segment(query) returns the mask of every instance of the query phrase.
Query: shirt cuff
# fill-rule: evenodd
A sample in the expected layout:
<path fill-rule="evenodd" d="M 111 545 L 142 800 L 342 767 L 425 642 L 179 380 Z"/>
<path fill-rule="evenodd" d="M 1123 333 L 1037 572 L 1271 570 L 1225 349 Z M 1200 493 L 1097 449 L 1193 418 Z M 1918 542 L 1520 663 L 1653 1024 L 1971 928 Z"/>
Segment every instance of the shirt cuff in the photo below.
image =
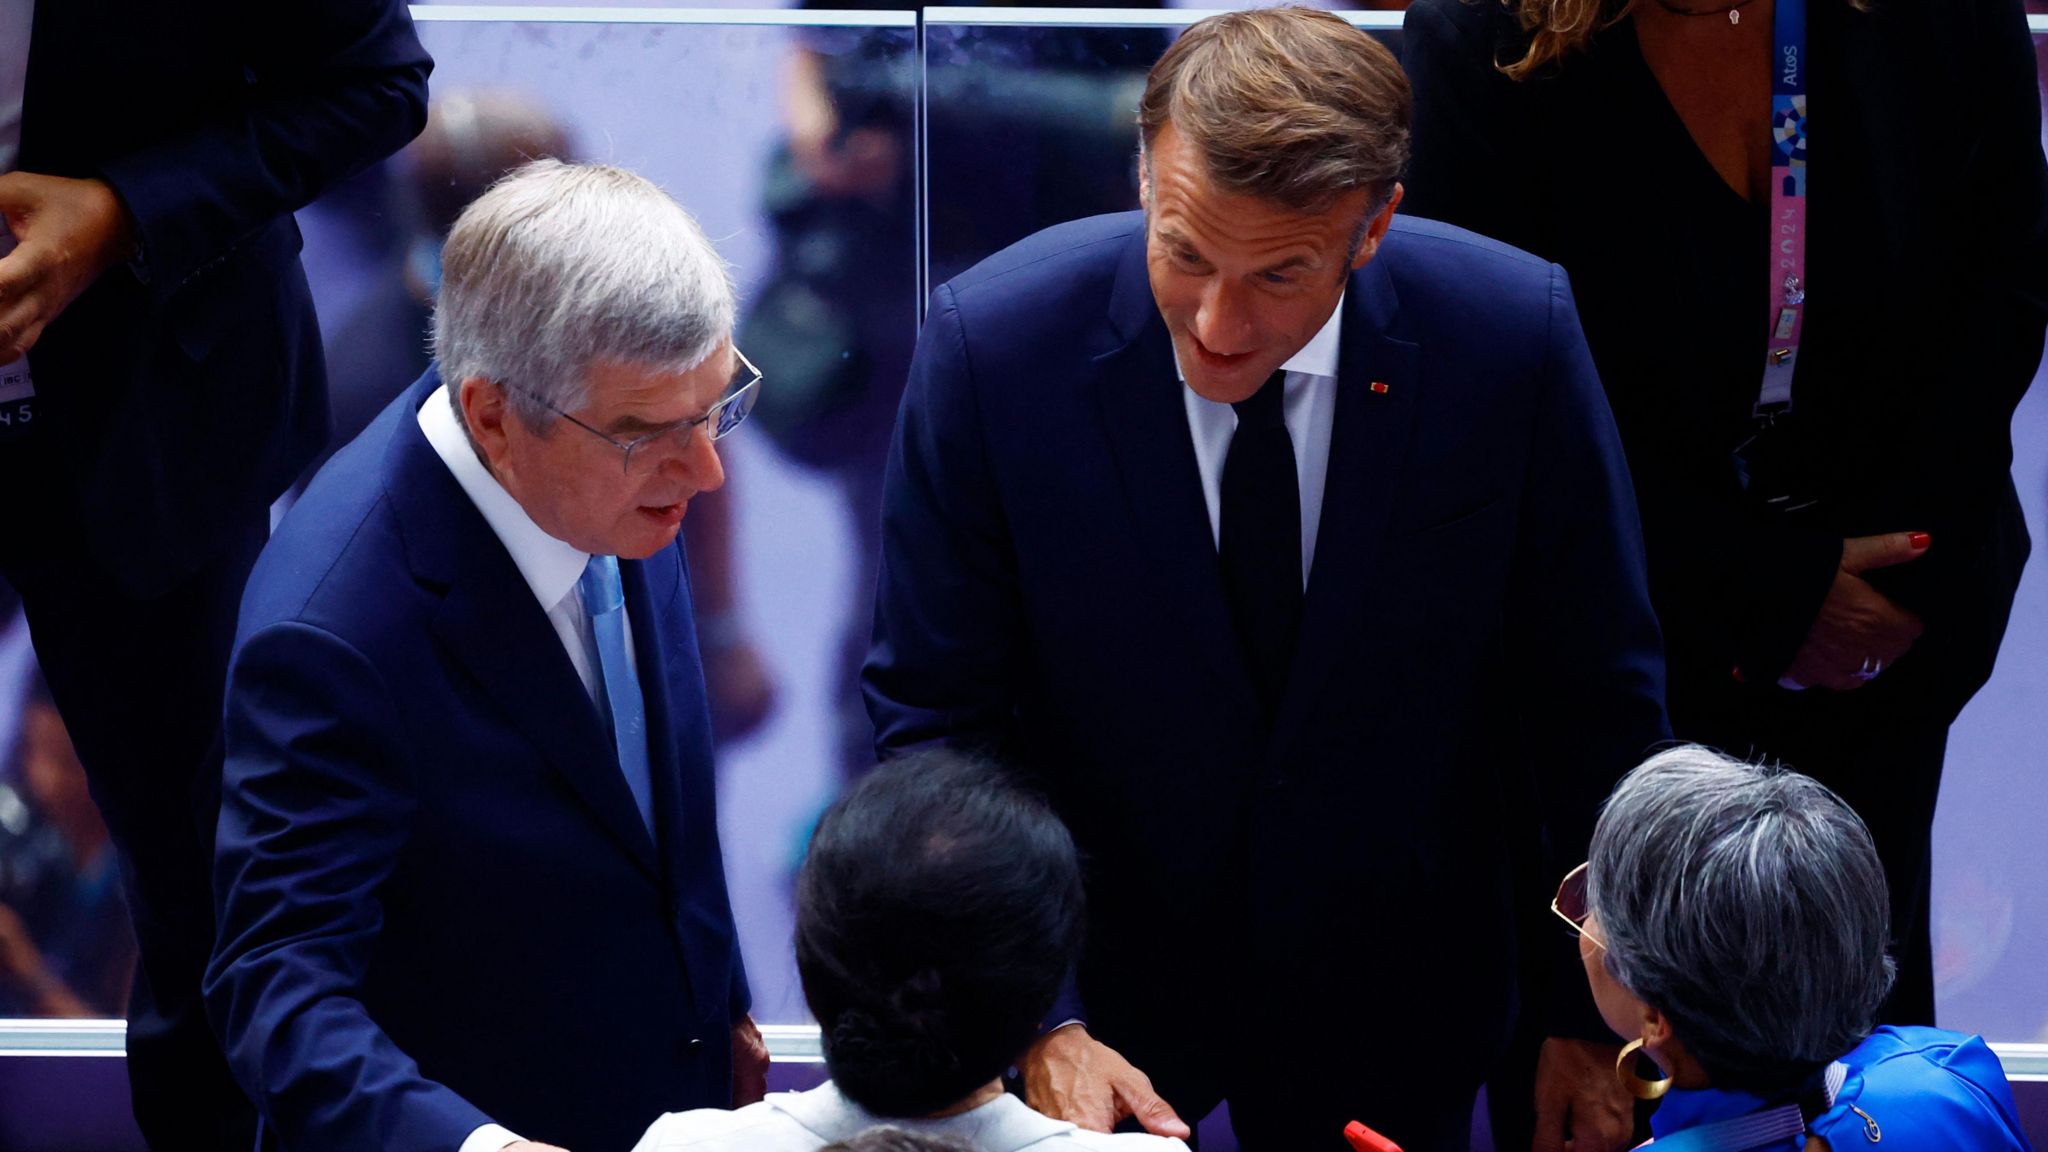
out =
<path fill-rule="evenodd" d="M 496 1124 L 487 1123 L 477 1128 L 465 1139 L 460 1147 L 459 1152 L 496 1152 L 513 1143 L 520 1142 L 523 1138 L 503 1127 Z"/>

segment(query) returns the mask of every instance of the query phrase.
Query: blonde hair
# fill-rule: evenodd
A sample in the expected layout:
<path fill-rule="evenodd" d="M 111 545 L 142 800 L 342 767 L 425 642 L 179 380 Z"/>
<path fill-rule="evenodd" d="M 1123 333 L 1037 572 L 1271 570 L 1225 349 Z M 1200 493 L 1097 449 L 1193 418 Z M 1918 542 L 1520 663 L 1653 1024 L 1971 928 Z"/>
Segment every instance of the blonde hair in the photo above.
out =
<path fill-rule="evenodd" d="M 1204 155 L 1209 177 L 1227 191 L 1275 201 L 1298 211 L 1322 211 L 1340 195 L 1361 187 L 1373 189 L 1372 202 L 1382 204 L 1407 162 L 1411 100 L 1406 76 L 1393 54 L 1366 33 L 1328 12 L 1295 7 L 1226 12 L 1190 26 L 1150 70 L 1137 117 L 1146 149 L 1168 122 Z"/>
<path fill-rule="evenodd" d="M 1519 60 L 1497 64 L 1498 69 L 1513 80 L 1523 80 L 1579 50 L 1597 33 L 1619 22 L 1633 10 L 1638 0 L 1498 0 L 1514 16 L 1527 39 L 1527 49 Z M 1847 0 L 1851 8 L 1867 12 L 1870 0 Z"/>

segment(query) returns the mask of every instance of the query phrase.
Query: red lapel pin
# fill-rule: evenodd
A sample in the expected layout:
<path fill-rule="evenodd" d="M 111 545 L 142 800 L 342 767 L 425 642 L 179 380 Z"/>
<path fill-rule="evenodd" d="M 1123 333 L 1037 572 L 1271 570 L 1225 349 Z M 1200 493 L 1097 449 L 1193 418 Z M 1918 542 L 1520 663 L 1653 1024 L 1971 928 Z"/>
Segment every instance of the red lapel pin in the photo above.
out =
<path fill-rule="evenodd" d="M 1382 381 L 1376 381 L 1370 382 L 1370 390 L 1377 394 L 1388 394 L 1390 390 L 1388 384 Z"/>

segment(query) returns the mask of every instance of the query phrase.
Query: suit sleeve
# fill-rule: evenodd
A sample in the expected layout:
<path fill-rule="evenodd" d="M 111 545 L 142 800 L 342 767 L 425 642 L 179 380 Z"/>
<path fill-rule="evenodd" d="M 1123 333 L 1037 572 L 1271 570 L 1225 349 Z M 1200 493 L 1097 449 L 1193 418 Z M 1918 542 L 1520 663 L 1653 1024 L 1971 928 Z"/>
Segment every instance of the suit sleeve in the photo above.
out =
<path fill-rule="evenodd" d="M 376 1148 L 394 1152 L 453 1152 L 490 1118 L 445 1086 L 428 1080 L 371 1017 L 360 996 L 383 916 L 379 891 L 390 879 L 407 839 L 415 793 L 398 749 L 396 709 L 379 674 L 361 654 L 330 633 L 286 622 L 255 632 L 242 646 L 231 668 L 225 731 L 226 760 L 215 874 L 219 928 L 205 989 L 208 1011 L 238 1081 L 286 1146 L 300 1152 Z"/>
<path fill-rule="evenodd" d="M 950 286 L 937 288 L 916 349 L 884 476 L 882 546 L 872 646 L 863 675 L 863 687 L 880 757 L 934 742 L 985 749 L 1003 744 L 1010 732 L 1022 629 L 1017 567 L 997 487 L 990 471 L 974 393 L 968 338 Z"/>
<path fill-rule="evenodd" d="M 1552 266 L 1548 341 L 1515 553 L 1507 635 L 1509 666 L 1523 670 L 1520 725 L 1542 811 L 1550 862 L 1561 871 L 1585 859 L 1596 814 L 1616 781 L 1670 735 L 1664 709 L 1664 664 L 1659 629 L 1649 602 L 1642 539 L 1628 470 L 1614 423 L 1591 359 L 1563 270 Z M 1547 1033 L 1612 1040 L 1596 1011 L 1573 942 L 1561 931 L 1555 935 Z"/>
<path fill-rule="evenodd" d="M 133 215 L 142 244 L 144 271 L 155 292 L 167 294 L 224 257 L 273 220 L 301 208 L 336 183 L 398 150 L 424 127 L 430 59 L 417 38 L 406 5 L 400 0 L 297 0 L 281 3 L 243 3 L 236 24 L 245 30 L 246 81 L 239 100 L 224 104 L 183 133 L 102 162 L 100 171 Z"/>

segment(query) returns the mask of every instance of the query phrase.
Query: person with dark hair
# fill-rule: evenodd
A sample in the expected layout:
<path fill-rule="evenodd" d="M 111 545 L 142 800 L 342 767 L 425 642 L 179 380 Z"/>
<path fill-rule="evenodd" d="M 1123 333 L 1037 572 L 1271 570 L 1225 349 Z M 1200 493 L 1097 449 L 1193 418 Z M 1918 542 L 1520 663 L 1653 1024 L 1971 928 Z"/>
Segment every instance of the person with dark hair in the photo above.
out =
<path fill-rule="evenodd" d="M 1813 779 L 1785 769 L 1747 764 L 1699 746 L 1683 746 L 1662 752 L 1625 777 L 1609 800 L 1593 835 L 1589 861 L 1568 874 L 1552 906 L 1576 931 L 1589 984 L 1607 1025 L 1627 1040 L 1616 1073 L 1635 1096 L 1663 1101 L 1651 1119 L 1657 1146 L 1767 1152 L 1854 1147 L 1965 1148 L 1983 1152 L 2028 1152 L 2000 1061 L 1980 1038 L 1923 1026 L 1876 1026 L 1895 968 L 1887 952 L 1889 905 L 1884 873 L 1867 826 L 1838 796 Z M 1655 1080 L 1640 1076 L 1638 1054 L 1663 1071 Z"/>
<path fill-rule="evenodd" d="M 1081 872 L 1071 835 L 1050 808 L 989 765 L 940 750 L 898 760 L 866 777 L 822 816 L 798 879 L 794 951 L 806 998 L 818 1025 L 830 1082 L 808 1092 L 779 1094 L 733 1113 L 709 1109 L 663 1115 L 648 1128 L 635 1152 L 736 1149 L 760 1152 L 804 1152 L 854 1137 L 884 1120 L 913 1134 L 958 1137 L 983 1152 L 1023 1149 L 1182 1149 L 1181 1141 L 1140 1134 L 1104 1136 L 1037 1113 L 1003 1089 L 1002 1075 L 1034 1039 L 1079 951 L 1085 915 Z"/>

